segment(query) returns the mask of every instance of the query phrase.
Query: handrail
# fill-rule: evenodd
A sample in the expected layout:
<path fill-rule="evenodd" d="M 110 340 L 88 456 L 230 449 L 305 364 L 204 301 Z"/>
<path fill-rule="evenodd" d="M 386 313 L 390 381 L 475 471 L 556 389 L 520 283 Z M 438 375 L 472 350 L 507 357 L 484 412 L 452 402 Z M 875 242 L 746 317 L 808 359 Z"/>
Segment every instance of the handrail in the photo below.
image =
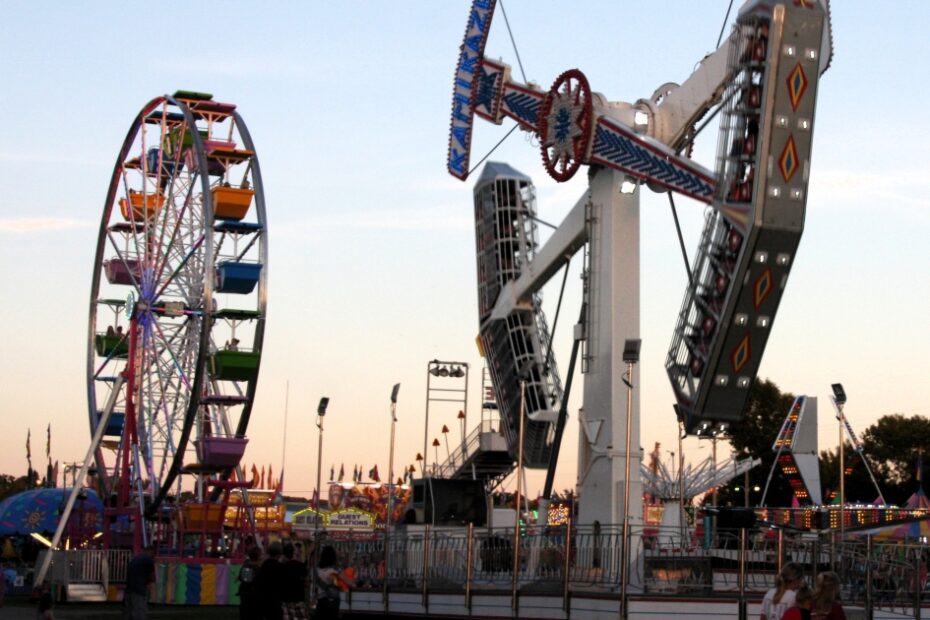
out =
<path fill-rule="evenodd" d="M 478 451 L 480 446 L 480 439 L 483 434 L 497 432 L 494 423 L 490 420 L 482 420 L 469 434 L 464 442 L 451 453 L 445 462 L 437 466 L 434 470 L 434 476 L 441 478 L 450 478 L 462 467 L 472 459 Z"/>

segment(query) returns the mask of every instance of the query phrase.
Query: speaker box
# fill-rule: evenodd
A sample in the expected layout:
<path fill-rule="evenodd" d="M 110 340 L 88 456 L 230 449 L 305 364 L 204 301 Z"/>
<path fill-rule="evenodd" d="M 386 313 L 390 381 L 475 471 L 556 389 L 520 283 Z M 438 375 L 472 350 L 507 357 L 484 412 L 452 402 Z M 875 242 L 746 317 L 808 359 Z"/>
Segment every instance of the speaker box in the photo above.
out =
<path fill-rule="evenodd" d="M 420 479 L 413 482 L 412 508 L 417 523 L 441 525 L 465 525 L 470 523 L 476 526 L 485 526 L 487 519 L 487 501 L 483 481 L 435 479 Z"/>
<path fill-rule="evenodd" d="M 748 529 L 754 527 L 756 520 L 756 515 L 753 509 L 749 508 L 721 508 L 717 517 L 717 525 L 718 529 Z"/>

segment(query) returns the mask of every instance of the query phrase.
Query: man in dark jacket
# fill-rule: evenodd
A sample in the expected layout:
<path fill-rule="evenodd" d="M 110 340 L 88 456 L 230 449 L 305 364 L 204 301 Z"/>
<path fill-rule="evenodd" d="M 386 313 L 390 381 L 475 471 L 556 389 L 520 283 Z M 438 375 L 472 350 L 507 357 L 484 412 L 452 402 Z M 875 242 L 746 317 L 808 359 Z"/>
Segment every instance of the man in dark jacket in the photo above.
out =
<path fill-rule="evenodd" d="M 155 579 L 154 550 L 153 546 L 147 546 L 130 560 L 127 570 L 123 617 L 127 620 L 145 620 L 147 616 L 147 607 L 149 598 L 154 595 Z"/>

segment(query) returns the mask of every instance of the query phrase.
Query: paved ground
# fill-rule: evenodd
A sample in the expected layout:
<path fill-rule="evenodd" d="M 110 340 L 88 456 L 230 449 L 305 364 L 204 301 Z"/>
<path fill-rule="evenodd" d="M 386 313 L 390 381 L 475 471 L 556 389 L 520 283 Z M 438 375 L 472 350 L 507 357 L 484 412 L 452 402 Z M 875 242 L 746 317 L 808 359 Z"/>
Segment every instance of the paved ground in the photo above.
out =
<path fill-rule="evenodd" d="M 150 606 L 148 617 L 153 620 L 169 619 L 178 620 L 185 618 L 197 618 L 197 620 L 214 620 L 230 618 L 238 618 L 238 607 L 205 607 L 159 606 Z M 85 620 L 102 619 L 113 620 L 121 618 L 121 605 L 112 603 L 99 603 L 95 604 L 64 604 L 54 607 L 55 620 Z M 0 620 L 36 620 L 36 606 L 28 601 L 9 601 L 0 610 Z"/>

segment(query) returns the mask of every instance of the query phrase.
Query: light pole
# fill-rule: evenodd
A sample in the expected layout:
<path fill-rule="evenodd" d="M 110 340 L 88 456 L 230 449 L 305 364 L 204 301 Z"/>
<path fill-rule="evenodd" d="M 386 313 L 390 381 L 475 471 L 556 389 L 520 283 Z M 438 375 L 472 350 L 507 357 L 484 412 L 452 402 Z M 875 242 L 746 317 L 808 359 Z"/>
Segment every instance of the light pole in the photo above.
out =
<path fill-rule="evenodd" d="M 393 525 L 393 512 L 395 488 L 393 474 L 396 418 L 396 404 L 401 383 L 397 383 L 393 387 L 390 399 L 391 403 L 390 407 L 391 419 L 390 444 L 388 471 L 388 508 L 384 534 L 384 565 L 383 596 L 386 613 L 388 601 L 388 584 L 390 564 L 390 531 Z"/>
<path fill-rule="evenodd" d="M 329 402 L 329 398 L 324 396 L 320 400 L 318 405 L 316 425 L 319 429 L 318 438 L 318 454 L 316 484 L 316 500 L 314 526 L 314 542 L 312 558 L 313 570 L 318 563 L 320 542 L 319 538 L 320 520 L 321 480 L 321 470 L 323 443 L 323 421 Z M 316 578 L 311 581 L 311 599 L 315 599 L 316 595 Z"/>
<path fill-rule="evenodd" d="M 316 485 L 317 497 L 315 516 L 314 535 L 315 539 L 318 538 L 318 532 L 320 524 L 320 502 L 322 493 L 321 488 L 321 469 L 323 445 L 323 421 L 329 402 L 329 398 L 324 396 L 320 400 L 318 405 L 316 425 L 319 429 L 318 438 L 318 455 Z"/>
<path fill-rule="evenodd" d="M 629 512 L 630 490 L 631 446 L 633 415 L 633 375 L 634 365 L 638 362 L 641 345 L 641 339 L 627 339 L 624 346 L 623 360 L 627 365 L 627 372 L 623 380 L 627 387 L 627 410 L 625 456 L 625 479 L 623 514 L 623 541 L 621 569 L 622 573 L 621 584 L 621 616 L 623 620 L 628 618 L 628 605 L 627 592 L 629 580 L 630 547 L 630 517 Z"/>
<path fill-rule="evenodd" d="M 512 561 L 512 609 L 515 616 L 518 611 L 518 592 L 520 557 L 519 549 L 520 539 L 521 493 L 521 483 L 523 478 L 524 462 L 525 394 L 526 378 L 521 376 L 520 389 L 520 414 L 518 430 L 517 479 L 515 497 L 515 515 L 514 532 L 512 546 Z"/>
<path fill-rule="evenodd" d="M 428 363 L 427 386 L 424 429 L 424 440 L 422 453 L 424 457 L 428 454 L 429 414 L 430 405 L 431 401 L 462 403 L 461 416 L 462 424 L 465 428 L 467 412 L 467 396 L 469 364 L 465 362 L 445 361 L 434 359 Z M 433 378 L 464 378 L 465 384 L 464 389 L 433 387 L 432 382 Z M 433 392 L 437 392 L 437 396 L 433 396 Z M 462 396 L 454 396 L 458 393 Z"/>
<path fill-rule="evenodd" d="M 843 386 L 839 382 L 831 385 L 833 393 L 833 401 L 837 411 L 836 417 L 838 421 L 839 443 L 838 453 L 839 459 L 839 489 L 840 511 L 840 540 L 842 541 L 845 535 L 845 468 L 844 439 L 844 417 L 843 408 L 847 400 Z"/>

